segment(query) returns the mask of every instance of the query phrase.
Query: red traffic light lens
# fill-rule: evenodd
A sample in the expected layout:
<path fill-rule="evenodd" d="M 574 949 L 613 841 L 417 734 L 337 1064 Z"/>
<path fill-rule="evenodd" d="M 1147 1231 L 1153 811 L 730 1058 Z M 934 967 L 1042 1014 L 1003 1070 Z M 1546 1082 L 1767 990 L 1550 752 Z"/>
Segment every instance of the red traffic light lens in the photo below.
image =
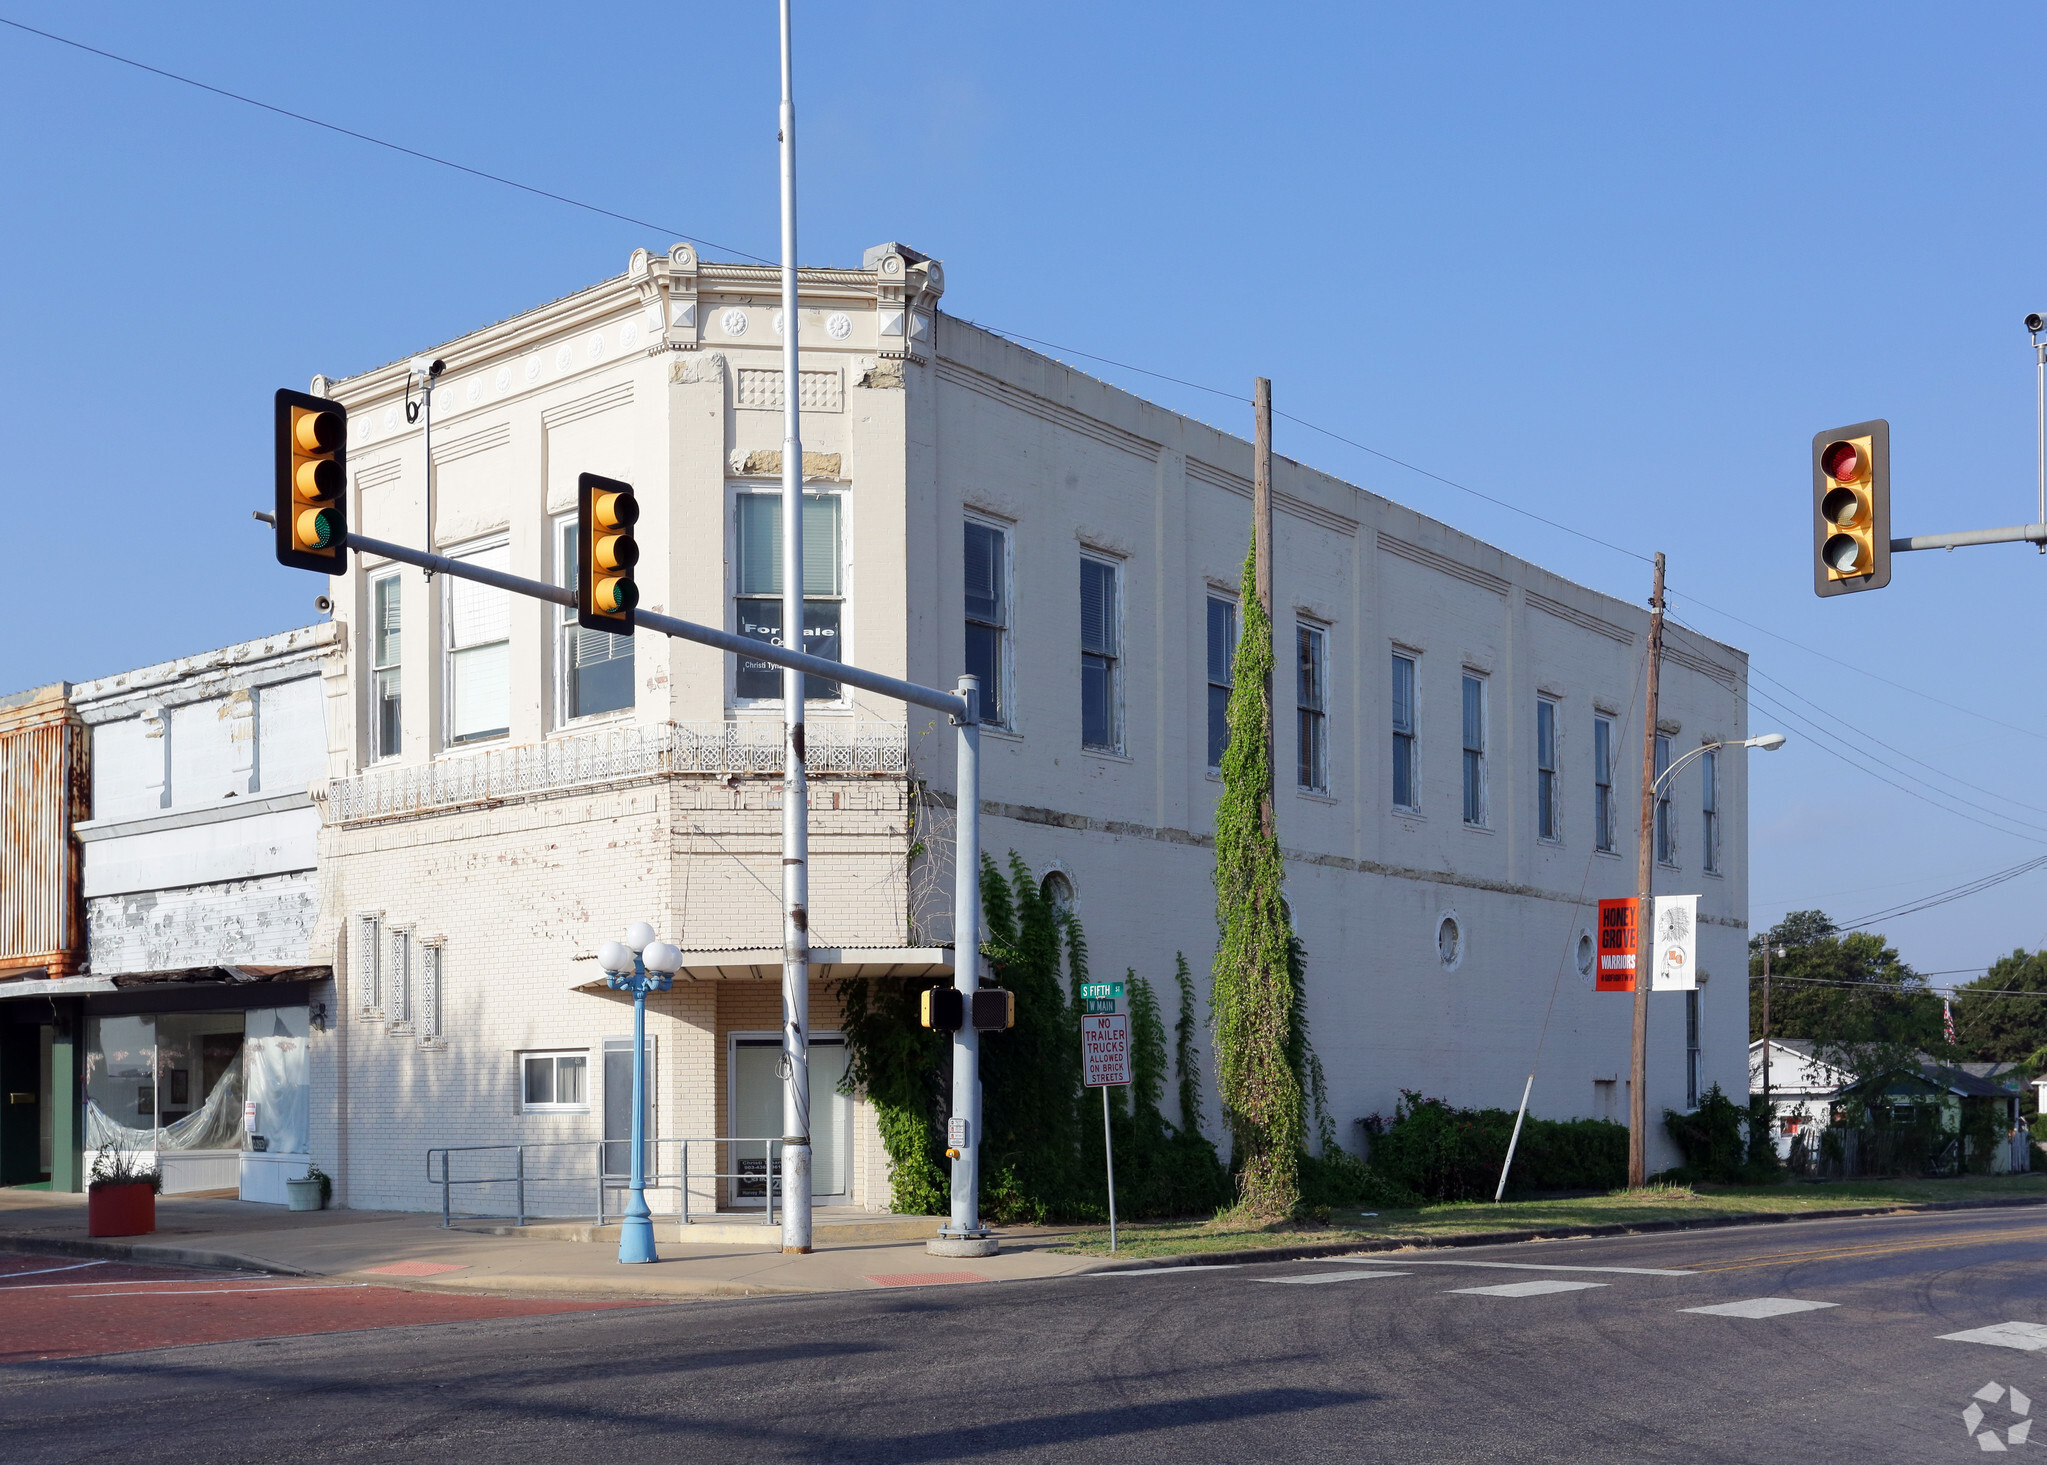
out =
<path fill-rule="evenodd" d="M 1869 465 L 1867 455 L 1858 443 L 1843 440 L 1828 444 L 1821 454 L 1821 465 L 1826 474 L 1837 482 L 1846 483 L 1856 481 L 1867 475 Z"/>

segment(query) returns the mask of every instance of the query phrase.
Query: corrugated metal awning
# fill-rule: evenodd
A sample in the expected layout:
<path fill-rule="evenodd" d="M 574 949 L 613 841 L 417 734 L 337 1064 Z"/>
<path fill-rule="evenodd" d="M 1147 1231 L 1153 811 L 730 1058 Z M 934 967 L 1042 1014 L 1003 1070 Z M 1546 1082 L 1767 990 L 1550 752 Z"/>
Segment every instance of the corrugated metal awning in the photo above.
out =
<path fill-rule="evenodd" d="M 954 971 L 952 946 L 917 948 L 812 948 L 809 954 L 813 976 L 823 979 L 864 978 L 950 977 Z M 683 951 L 683 965 L 677 974 L 677 981 L 740 980 L 780 981 L 783 957 L 780 948 Z M 600 971 L 573 984 L 574 991 L 610 992 Z"/>
<path fill-rule="evenodd" d="M 195 967 L 148 972 L 101 974 L 51 978 L 37 977 L 0 983 L 0 999 L 40 998 L 171 985 L 240 986 L 260 983 L 325 981 L 332 977 L 331 965 L 251 966 L 222 966 Z"/>

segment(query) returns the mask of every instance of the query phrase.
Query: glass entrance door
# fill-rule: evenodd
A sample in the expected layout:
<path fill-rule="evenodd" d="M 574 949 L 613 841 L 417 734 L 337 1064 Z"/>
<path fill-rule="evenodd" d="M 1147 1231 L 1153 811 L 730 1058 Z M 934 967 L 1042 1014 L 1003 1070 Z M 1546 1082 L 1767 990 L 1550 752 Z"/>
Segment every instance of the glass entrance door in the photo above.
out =
<path fill-rule="evenodd" d="M 852 1100 L 837 1091 L 848 1061 L 843 1037 L 835 1035 L 814 1035 L 809 1043 L 813 1198 L 843 1204 L 850 1191 L 852 1118 Z M 735 1035 L 732 1040 L 732 1136 L 741 1139 L 778 1139 L 784 1134 L 780 1037 L 773 1035 Z M 745 1176 L 767 1174 L 761 1144 L 734 1145 L 736 1163 L 731 1168 Z M 737 1204 L 758 1206 L 766 1204 L 764 1181 L 743 1179 L 734 1184 Z M 773 1168 L 779 1177 L 779 1159 Z"/>

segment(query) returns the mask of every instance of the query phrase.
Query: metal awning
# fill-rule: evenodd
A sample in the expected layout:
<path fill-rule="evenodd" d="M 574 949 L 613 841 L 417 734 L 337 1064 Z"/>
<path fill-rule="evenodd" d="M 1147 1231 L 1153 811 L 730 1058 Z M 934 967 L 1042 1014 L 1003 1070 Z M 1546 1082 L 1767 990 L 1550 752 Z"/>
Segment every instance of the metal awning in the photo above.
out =
<path fill-rule="evenodd" d="M 953 947 L 810 948 L 812 975 L 822 979 L 867 978 L 950 977 L 953 972 Z M 780 982 L 782 970 L 781 948 L 684 951 L 677 981 L 752 980 Z M 600 971 L 574 983 L 573 990 L 599 992 L 610 991 Z"/>
<path fill-rule="evenodd" d="M 0 1000 L 19 998 L 41 998 L 173 985 L 240 986 L 259 983 L 324 981 L 332 977 L 331 965 L 207 966 L 154 971 L 71 976 L 55 978 L 36 977 L 0 982 Z"/>

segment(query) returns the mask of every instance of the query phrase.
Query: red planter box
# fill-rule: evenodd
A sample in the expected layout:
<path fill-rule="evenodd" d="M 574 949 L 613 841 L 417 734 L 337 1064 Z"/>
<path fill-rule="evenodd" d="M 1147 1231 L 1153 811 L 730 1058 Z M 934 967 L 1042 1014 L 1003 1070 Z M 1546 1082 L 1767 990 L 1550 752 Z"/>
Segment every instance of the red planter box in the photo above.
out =
<path fill-rule="evenodd" d="M 154 1231 L 154 1187 L 148 1183 L 93 1187 L 88 1193 L 88 1235 L 94 1237 L 112 1237 L 148 1234 Z"/>

